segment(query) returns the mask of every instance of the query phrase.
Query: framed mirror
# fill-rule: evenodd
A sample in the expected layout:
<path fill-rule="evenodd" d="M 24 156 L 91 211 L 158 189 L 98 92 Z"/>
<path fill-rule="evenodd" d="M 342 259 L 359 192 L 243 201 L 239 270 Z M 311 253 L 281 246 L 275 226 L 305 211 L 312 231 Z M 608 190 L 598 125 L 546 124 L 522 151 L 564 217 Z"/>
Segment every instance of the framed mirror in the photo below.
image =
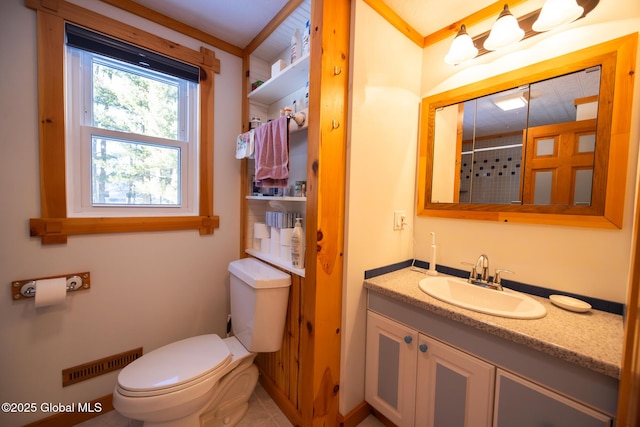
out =
<path fill-rule="evenodd" d="M 634 34 L 423 99 L 422 103 L 418 181 L 418 215 L 458 218 L 529 222 L 613 228 L 622 228 L 637 34 Z"/>

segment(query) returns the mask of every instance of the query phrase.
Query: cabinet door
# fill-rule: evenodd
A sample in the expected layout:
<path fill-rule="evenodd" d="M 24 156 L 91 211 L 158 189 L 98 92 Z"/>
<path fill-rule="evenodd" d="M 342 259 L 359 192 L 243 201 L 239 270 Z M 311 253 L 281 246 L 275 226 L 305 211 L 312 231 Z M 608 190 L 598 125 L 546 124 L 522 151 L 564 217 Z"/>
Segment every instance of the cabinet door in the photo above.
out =
<path fill-rule="evenodd" d="M 528 381 L 522 378 L 502 370 L 498 369 L 497 376 L 494 427 L 536 427 L 540 426 L 549 427 L 610 427 L 612 423 L 612 418 Z"/>
<path fill-rule="evenodd" d="M 494 391 L 495 367 L 481 360 L 434 339 L 419 334 L 417 385 L 416 426 L 455 427 L 486 427 L 491 425 Z"/>
<path fill-rule="evenodd" d="M 417 337 L 417 332 L 407 327 L 368 310 L 367 327 L 365 400 L 397 426 L 414 426 Z"/>

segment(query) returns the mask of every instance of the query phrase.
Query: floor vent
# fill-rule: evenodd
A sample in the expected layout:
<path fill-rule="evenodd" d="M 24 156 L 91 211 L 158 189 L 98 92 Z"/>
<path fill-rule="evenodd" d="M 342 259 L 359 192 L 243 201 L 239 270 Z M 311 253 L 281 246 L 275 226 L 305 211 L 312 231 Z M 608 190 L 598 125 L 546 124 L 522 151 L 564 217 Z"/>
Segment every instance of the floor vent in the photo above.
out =
<path fill-rule="evenodd" d="M 120 369 L 142 356 L 143 352 L 142 347 L 110 356 L 70 368 L 63 369 L 62 374 L 62 383 L 63 387 L 105 374 L 112 371 Z"/>

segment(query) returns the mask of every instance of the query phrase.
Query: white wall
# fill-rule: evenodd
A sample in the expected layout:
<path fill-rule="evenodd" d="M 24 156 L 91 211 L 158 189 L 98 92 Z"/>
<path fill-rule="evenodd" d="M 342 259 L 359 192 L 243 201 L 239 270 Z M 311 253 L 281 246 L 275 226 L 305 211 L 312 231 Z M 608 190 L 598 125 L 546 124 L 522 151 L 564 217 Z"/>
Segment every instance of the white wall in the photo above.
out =
<path fill-rule="evenodd" d="M 5 289 L 0 295 L 0 402 L 69 403 L 86 401 L 112 393 L 117 372 L 63 388 L 60 383 L 62 369 L 140 346 L 147 352 L 174 340 L 204 333 L 224 334 L 228 305 L 228 282 L 227 263 L 239 255 L 239 224 L 240 164 L 233 160 L 235 139 L 241 125 L 241 59 L 214 49 L 221 62 L 221 73 L 215 76 L 215 96 L 214 213 L 220 216 L 220 227 L 214 235 L 200 236 L 197 230 L 187 231 L 70 236 L 67 244 L 42 246 L 39 239 L 29 237 L 29 219 L 40 216 L 36 52 L 36 12 L 25 7 L 23 0 L 5 0 L 0 5 L 0 185 L 0 283 Z M 35 309 L 33 301 L 11 301 L 10 281 L 81 271 L 91 271 L 92 288 L 68 296 L 66 305 Z M 201 43 L 124 13 L 96 0 L 80 2 L 85 7 L 99 9 L 123 21 L 198 50 Z M 17 426 L 51 415 L 39 412 L 20 415 L 0 412 L 0 426 Z"/>
<path fill-rule="evenodd" d="M 366 325 L 366 293 L 362 287 L 365 270 L 406 260 L 412 257 L 412 228 L 408 226 L 402 231 L 393 231 L 393 210 L 404 210 L 411 224 L 414 208 L 414 186 L 421 65 L 421 49 L 394 28 L 362 1 L 352 2 L 352 17 L 350 136 L 348 142 L 348 167 L 345 242 L 345 277 L 343 295 L 342 350 L 340 396 L 340 412 L 345 415 L 364 400 L 364 348 Z"/>
<path fill-rule="evenodd" d="M 438 263 L 463 270 L 462 261 L 475 261 L 482 252 L 488 255 L 492 273 L 495 268 L 504 268 L 515 271 L 516 275 L 507 278 L 526 283 L 618 302 L 626 301 L 632 230 L 635 183 L 640 127 L 640 82 L 636 76 L 635 86 L 623 230 L 606 230 L 572 227 L 529 225 L 453 219 L 417 218 L 414 253 L 417 259 L 429 259 L 430 230 L 438 234 Z M 476 59 L 469 64 L 455 67 L 445 64 L 442 59 L 449 47 L 451 38 L 425 49 L 423 57 L 422 96 L 428 96 L 547 59 L 635 32 L 640 28 L 640 3 L 636 0 L 620 0 L 613 2 L 602 2 L 585 18 L 573 23 L 564 30 L 560 29 L 525 40 L 505 54 L 495 52 Z M 468 28 L 469 34 L 475 35 L 487 30 L 494 20 Z M 524 13 L 514 8 L 513 12 L 517 17 Z"/>

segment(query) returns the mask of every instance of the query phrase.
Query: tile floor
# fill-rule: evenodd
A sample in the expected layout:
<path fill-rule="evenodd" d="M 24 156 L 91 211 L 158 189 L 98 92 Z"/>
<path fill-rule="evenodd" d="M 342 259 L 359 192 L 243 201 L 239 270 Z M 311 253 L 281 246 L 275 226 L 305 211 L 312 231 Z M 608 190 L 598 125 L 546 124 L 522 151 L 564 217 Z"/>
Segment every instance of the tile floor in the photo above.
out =
<path fill-rule="evenodd" d="M 291 427 L 293 426 L 259 383 L 258 384 L 250 400 L 250 406 L 248 412 L 236 427 Z M 77 425 L 83 427 L 142 427 L 142 422 L 135 420 L 131 420 L 121 415 L 115 411 L 110 412 Z M 357 426 L 360 427 L 382 427 L 383 425 L 374 416 L 370 416 Z"/>

